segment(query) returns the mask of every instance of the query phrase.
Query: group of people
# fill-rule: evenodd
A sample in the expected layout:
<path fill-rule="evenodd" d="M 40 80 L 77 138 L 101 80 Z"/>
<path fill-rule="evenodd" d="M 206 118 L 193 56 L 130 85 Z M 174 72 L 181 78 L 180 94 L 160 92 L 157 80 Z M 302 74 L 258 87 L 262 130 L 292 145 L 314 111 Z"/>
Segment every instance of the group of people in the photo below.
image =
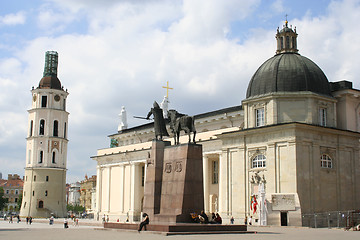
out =
<path fill-rule="evenodd" d="M 9 223 L 13 223 L 13 218 L 17 218 L 17 222 L 18 224 L 21 220 L 19 215 L 13 217 L 13 215 L 10 215 L 9 218 Z M 4 220 L 7 220 L 7 217 L 5 213 L 4 218 Z"/>
<path fill-rule="evenodd" d="M 219 213 L 212 213 L 211 219 L 210 221 L 207 215 L 204 211 L 200 211 L 202 212 L 198 215 L 194 213 L 192 213 L 190 214 L 192 219 L 195 223 L 199 223 L 208 224 L 206 223 L 215 224 L 222 224 L 222 219 Z"/>
<path fill-rule="evenodd" d="M 252 225 L 252 216 L 249 217 L 249 219 L 246 215 L 245 217 L 244 224 L 247 225 Z"/>
<path fill-rule="evenodd" d="M 26 217 L 26 224 L 30 224 L 31 226 L 33 219 L 31 216 L 29 217 L 30 216 Z"/>

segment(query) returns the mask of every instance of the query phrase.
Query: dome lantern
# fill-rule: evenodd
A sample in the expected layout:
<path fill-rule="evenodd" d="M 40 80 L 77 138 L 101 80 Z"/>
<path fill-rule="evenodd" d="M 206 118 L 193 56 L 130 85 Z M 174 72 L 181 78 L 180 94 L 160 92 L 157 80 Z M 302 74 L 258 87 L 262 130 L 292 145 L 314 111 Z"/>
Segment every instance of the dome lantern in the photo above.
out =
<path fill-rule="evenodd" d="M 288 23 L 287 19 L 284 26 L 283 24 L 283 28 L 279 31 L 279 27 L 277 30 L 276 38 L 277 42 L 277 47 L 276 54 L 285 53 L 289 52 L 296 53 L 298 52 L 297 45 L 297 37 L 296 28 L 295 26 L 294 31 L 291 26 L 289 28 L 288 24 Z"/>

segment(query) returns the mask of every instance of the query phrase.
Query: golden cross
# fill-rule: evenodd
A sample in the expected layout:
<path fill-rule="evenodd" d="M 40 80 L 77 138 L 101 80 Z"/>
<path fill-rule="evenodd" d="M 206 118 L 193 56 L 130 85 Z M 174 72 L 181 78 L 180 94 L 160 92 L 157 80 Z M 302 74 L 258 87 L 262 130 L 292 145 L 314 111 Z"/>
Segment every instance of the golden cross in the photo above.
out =
<path fill-rule="evenodd" d="M 161 88 L 166 88 L 167 89 L 167 93 L 166 97 L 168 98 L 168 90 L 170 89 L 174 89 L 169 87 L 169 83 L 167 80 L 167 86 L 166 87 L 164 86 Z"/>

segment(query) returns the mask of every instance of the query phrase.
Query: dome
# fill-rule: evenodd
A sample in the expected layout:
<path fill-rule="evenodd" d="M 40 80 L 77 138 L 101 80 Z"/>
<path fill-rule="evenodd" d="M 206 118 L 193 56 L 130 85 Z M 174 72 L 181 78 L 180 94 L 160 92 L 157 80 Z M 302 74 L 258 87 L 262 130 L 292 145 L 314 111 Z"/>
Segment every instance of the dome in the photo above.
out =
<path fill-rule="evenodd" d="M 246 98 L 255 97 L 255 96 L 279 92 L 289 92 L 308 91 L 328 96 L 331 96 L 330 85 L 323 71 L 311 60 L 299 54 L 291 52 L 278 54 L 264 62 L 258 69 L 253 76 L 248 86 Z"/>
<path fill-rule="evenodd" d="M 40 80 L 39 84 L 39 88 L 42 89 L 46 88 L 53 89 L 57 89 L 61 90 L 61 83 L 57 76 L 45 76 Z"/>

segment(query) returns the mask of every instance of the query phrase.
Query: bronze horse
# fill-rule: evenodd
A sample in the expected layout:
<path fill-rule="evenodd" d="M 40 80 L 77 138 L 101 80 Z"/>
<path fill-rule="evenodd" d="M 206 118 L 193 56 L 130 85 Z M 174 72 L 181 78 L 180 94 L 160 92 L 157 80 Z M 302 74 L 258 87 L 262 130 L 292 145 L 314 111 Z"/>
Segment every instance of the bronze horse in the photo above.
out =
<path fill-rule="evenodd" d="M 179 144 L 180 131 L 183 130 L 188 134 L 189 140 L 189 144 L 191 141 L 191 132 L 193 132 L 193 143 L 195 143 L 196 130 L 195 127 L 194 121 L 194 117 L 179 113 L 175 110 L 169 110 L 168 112 L 168 116 L 170 120 L 170 127 L 174 135 L 174 138 L 175 144 Z"/>

